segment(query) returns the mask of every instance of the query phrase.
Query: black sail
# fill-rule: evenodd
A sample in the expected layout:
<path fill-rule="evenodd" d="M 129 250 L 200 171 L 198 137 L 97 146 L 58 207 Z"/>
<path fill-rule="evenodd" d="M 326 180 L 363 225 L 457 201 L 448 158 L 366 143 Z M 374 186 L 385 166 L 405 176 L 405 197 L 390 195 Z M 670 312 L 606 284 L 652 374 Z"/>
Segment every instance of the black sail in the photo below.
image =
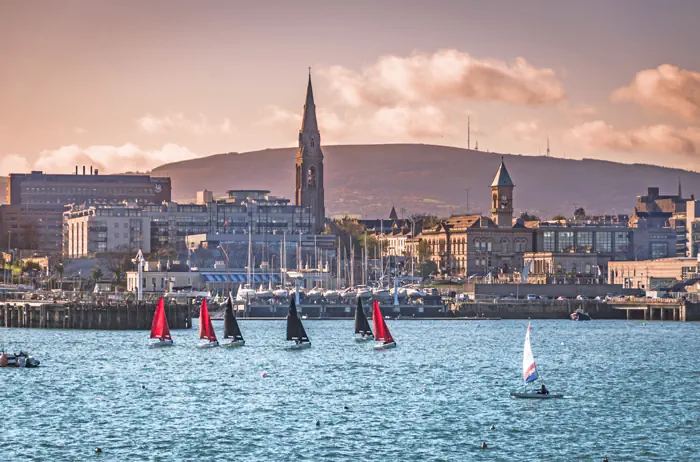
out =
<path fill-rule="evenodd" d="M 357 307 L 355 313 L 355 334 L 362 334 L 366 336 L 373 336 L 372 331 L 362 305 L 360 296 L 358 298 L 357 303 Z"/>
<path fill-rule="evenodd" d="M 225 311 L 224 322 L 224 338 L 231 338 L 235 340 L 243 340 L 242 334 L 233 311 L 232 301 L 230 296 L 227 301 L 227 306 Z"/>
<path fill-rule="evenodd" d="M 290 304 L 289 311 L 287 317 L 287 340 L 298 340 L 301 342 L 310 342 L 298 314 L 295 303 L 294 299 L 293 297 Z"/>

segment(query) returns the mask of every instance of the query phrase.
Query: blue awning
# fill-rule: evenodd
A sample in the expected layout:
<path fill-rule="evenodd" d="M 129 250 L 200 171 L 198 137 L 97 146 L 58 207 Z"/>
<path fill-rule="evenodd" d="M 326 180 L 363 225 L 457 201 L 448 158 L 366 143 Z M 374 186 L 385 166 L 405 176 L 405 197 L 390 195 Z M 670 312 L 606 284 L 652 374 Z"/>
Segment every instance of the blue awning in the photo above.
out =
<path fill-rule="evenodd" d="M 218 273 L 200 273 L 205 283 L 236 283 L 240 284 L 249 283 L 247 279 L 247 273 Z M 256 284 L 272 282 L 273 283 L 281 283 L 281 278 L 279 274 L 254 274 L 250 283 Z"/>

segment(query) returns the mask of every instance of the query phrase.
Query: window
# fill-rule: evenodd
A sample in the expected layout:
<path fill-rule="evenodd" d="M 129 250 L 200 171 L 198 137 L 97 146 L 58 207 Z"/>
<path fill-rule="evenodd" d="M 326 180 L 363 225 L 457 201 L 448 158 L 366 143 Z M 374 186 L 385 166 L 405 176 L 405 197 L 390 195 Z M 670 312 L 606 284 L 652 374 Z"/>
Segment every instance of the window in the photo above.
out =
<path fill-rule="evenodd" d="M 503 253 L 507 253 L 509 250 L 509 240 L 504 238 L 504 239 L 501 240 L 501 250 Z"/>
<path fill-rule="evenodd" d="M 543 236 L 544 240 L 543 251 L 548 252 L 554 252 L 555 250 L 555 232 L 551 231 L 546 231 Z"/>
<path fill-rule="evenodd" d="M 559 232 L 558 251 L 561 252 L 567 252 L 574 248 L 574 233 L 569 231 L 564 232 Z"/>
<path fill-rule="evenodd" d="M 668 258 L 668 245 L 664 242 L 651 242 L 651 259 Z"/>
<path fill-rule="evenodd" d="M 612 251 L 612 232 L 597 232 L 596 235 L 596 252 L 605 253 Z"/>
<path fill-rule="evenodd" d="M 115 222 L 114 225 L 115 228 L 118 228 L 119 227 L 119 223 L 117 222 Z"/>
<path fill-rule="evenodd" d="M 115 233 L 114 236 L 114 237 L 118 239 L 119 237 L 120 239 L 120 235 L 119 233 Z"/>
<path fill-rule="evenodd" d="M 591 251 L 593 248 L 593 233 L 589 231 L 584 232 L 577 232 L 577 244 L 576 248 L 577 252 L 582 252 Z"/>
<path fill-rule="evenodd" d="M 629 251 L 630 243 L 630 237 L 628 232 L 615 232 L 615 252 L 623 253 L 627 253 Z"/>

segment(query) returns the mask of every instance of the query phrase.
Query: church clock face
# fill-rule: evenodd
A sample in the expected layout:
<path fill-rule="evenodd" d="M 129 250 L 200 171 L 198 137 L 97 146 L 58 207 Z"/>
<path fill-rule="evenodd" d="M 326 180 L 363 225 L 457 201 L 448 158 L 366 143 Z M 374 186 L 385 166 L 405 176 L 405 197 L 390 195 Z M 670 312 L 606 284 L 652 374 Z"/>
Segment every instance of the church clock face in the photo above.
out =
<path fill-rule="evenodd" d="M 508 204 L 508 199 L 506 195 L 502 195 L 501 198 L 501 204 L 502 208 L 505 208 Z"/>

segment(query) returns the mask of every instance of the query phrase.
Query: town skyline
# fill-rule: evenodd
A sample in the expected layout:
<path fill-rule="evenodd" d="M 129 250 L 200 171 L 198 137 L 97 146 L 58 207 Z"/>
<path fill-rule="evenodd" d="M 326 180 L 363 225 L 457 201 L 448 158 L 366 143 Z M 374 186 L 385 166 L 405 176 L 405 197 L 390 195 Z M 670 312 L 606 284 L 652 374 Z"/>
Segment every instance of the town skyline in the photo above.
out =
<path fill-rule="evenodd" d="M 94 165 L 106 173 L 151 169 L 161 164 L 225 152 L 294 146 L 301 119 L 304 84 L 311 65 L 323 145 L 348 144 L 423 143 L 467 148 L 467 124 L 471 125 L 471 147 L 486 151 L 531 155 L 545 154 L 549 137 L 552 157 L 601 159 L 628 163 L 639 162 L 699 171 L 695 155 L 700 142 L 700 101 L 692 96 L 700 86 L 700 71 L 685 43 L 693 43 L 696 33 L 689 23 L 700 7 L 690 2 L 674 2 L 673 14 L 652 2 L 595 2 L 585 7 L 538 1 L 534 8 L 512 2 L 495 2 L 487 6 L 464 2 L 439 2 L 434 7 L 422 2 L 386 3 L 373 7 L 360 1 L 350 12 L 338 6 L 308 1 L 300 7 L 271 1 L 253 5 L 235 2 L 210 2 L 204 7 L 178 2 L 48 5 L 35 12 L 27 5 L 5 2 L 0 26 L 6 46 L 6 84 L 0 91 L 0 174 L 38 169 L 56 173 L 69 173 L 75 164 Z"/>

